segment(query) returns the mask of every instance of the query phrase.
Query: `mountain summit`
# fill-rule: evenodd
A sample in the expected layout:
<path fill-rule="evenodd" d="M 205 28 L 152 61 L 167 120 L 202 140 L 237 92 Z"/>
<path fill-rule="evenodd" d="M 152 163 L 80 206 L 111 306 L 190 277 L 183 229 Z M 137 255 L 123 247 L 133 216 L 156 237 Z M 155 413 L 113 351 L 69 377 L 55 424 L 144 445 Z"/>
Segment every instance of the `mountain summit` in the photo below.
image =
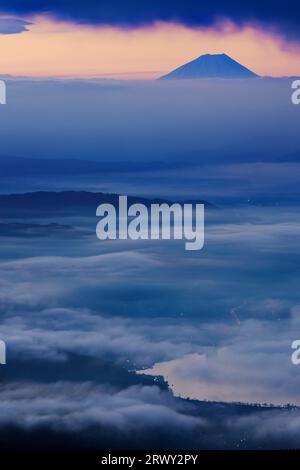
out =
<path fill-rule="evenodd" d="M 237 62 L 226 54 L 217 54 L 213 55 L 209 54 L 205 54 L 194 60 L 183 65 L 159 79 L 185 79 L 208 78 L 254 78 L 259 76 L 250 70 Z"/>

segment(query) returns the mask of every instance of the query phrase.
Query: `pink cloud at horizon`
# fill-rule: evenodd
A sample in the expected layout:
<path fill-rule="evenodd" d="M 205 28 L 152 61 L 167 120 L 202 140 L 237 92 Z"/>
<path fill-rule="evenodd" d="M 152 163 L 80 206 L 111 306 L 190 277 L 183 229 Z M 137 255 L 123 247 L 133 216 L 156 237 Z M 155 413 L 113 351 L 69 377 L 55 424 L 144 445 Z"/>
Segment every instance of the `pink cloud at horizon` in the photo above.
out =
<path fill-rule="evenodd" d="M 1 74 L 23 75 L 41 77 L 53 76 L 86 77 L 107 77 L 127 79 L 153 79 L 205 53 L 226 53 L 258 74 L 263 75 L 283 76 L 300 75 L 300 45 L 289 43 L 282 38 L 269 31 L 265 31 L 250 25 L 239 29 L 230 22 L 224 22 L 213 28 L 190 28 L 176 23 L 158 23 L 153 26 L 134 29 L 124 29 L 107 26 L 96 27 L 57 21 L 48 17 L 29 18 L 32 22 L 27 31 L 20 34 L 0 35 L 1 56 L 0 61 Z"/>

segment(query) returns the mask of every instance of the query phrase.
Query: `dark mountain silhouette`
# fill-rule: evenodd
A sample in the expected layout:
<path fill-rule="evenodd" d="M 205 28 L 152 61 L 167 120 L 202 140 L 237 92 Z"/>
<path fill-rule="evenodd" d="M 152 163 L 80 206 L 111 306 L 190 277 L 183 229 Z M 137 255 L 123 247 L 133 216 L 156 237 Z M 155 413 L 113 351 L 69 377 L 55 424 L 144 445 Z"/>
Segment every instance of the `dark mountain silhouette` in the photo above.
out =
<path fill-rule="evenodd" d="M 97 206 L 103 203 L 109 203 L 116 206 L 119 204 L 119 194 L 96 193 L 85 191 L 74 191 L 52 192 L 42 191 L 20 194 L 0 195 L 0 211 L 13 210 L 21 210 L 30 211 L 41 210 L 45 212 L 59 212 L 63 213 L 69 210 L 73 211 L 80 209 L 85 209 L 89 212 L 94 215 Z M 137 203 L 142 203 L 148 207 L 153 203 L 165 203 L 172 204 L 174 201 L 159 199 L 151 199 L 135 196 L 128 196 L 128 206 Z M 200 199 L 198 200 L 179 201 L 175 201 L 181 203 L 203 203 L 208 208 L 216 207 L 211 204 Z"/>
<path fill-rule="evenodd" d="M 186 64 L 185 64 L 164 76 L 160 79 L 185 79 L 208 78 L 254 78 L 259 76 L 250 70 L 237 62 L 226 54 L 219 54 L 213 55 L 209 54 L 205 54 L 194 60 Z"/>

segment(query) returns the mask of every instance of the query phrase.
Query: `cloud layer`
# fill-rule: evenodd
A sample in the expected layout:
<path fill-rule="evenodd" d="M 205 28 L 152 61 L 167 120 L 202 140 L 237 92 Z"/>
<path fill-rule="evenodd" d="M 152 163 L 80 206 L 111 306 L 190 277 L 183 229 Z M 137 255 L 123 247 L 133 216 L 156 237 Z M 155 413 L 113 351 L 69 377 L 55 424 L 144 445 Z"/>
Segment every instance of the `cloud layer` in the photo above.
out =
<path fill-rule="evenodd" d="M 63 0 L 54 3 L 48 0 L 29 0 L 25 3 L 21 0 L 3 0 L 0 5 L 3 11 L 27 15 L 47 13 L 53 14 L 62 19 L 75 21 L 79 23 L 98 24 L 106 24 L 131 27 L 148 25 L 156 21 L 177 21 L 192 26 L 210 26 L 216 23 L 219 19 L 226 18 L 233 20 L 236 24 L 258 23 L 268 28 L 274 28 L 293 38 L 299 38 L 299 24 L 300 8 L 297 0 L 290 0 L 288 9 L 284 4 L 280 5 L 268 0 L 263 0 L 259 2 L 248 0 L 242 3 L 236 0 L 217 0 L 213 3 L 188 0 L 184 2 L 177 0 L 170 2 L 166 0 L 148 0 L 141 3 L 136 0 L 105 0 L 100 2 L 96 0 L 75 0 L 71 2 L 67 0 Z"/>
<path fill-rule="evenodd" d="M 84 218 L 79 214 L 27 213 L 26 220 L 63 222 L 74 227 L 69 233 L 31 238 L 6 237 L 0 247 L 0 337 L 7 342 L 7 365 L 1 369 L 0 406 L 0 434 L 13 446 L 21 432 L 37 447 L 36 432 L 40 443 L 50 445 L 49 432 L 62 444 L 117 447 L 208 448 L 268 448 L 299 447 L 299 410 L 200 403 L 174 398 L 158 377 L 135 374 L 134 370 L 156 365 L 156 372 L 166 375 L 176 393 L 202 399 L 251 402 L 298 403 L 299 376 L 291 361 L 291 343 L 298 337 L 299 325 L 298 271 L 299 263 L 299 207 L 239 207 L 208 212 L 206 250 L 192 255 L 184 250 L 181 243 L 148 242 L 138 245 L 129 241 L 101 243 L 95 237 L 95 218 Z M 2 218 L 11 220 L 14 214 L 10 211 Z"/>

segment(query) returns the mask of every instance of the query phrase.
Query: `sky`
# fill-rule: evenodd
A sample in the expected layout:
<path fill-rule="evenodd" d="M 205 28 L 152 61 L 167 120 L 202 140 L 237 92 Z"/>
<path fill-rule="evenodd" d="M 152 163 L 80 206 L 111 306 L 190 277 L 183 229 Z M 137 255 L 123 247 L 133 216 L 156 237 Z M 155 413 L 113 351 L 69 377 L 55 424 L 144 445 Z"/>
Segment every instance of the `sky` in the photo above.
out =
<path fill-rule="evenodd" d="M 2 74 L 22 75 L 41 77 L 57 76 L 70 77 L 97 77 L 131 79 L 154 79 L 191 60 L 205 53 L 226 53 L 258 74 L 278 76 L 300 75 L 300 39 L 288 21 L 283 25 L 275 18 L 262 21 L 246 15 L 242 19 L 231 13 L 209 20 L 189 20 L 183 15 L 149 15 L 145 10 L 145 18 L 136 19 L 134 15 L 130 16 L 130 8 L 123 17 L 116 17 L 112 14 L 96 14 L 98 10 L 94 3 L 94 15 L 84 14 L 85 10 L 78 9 L 74 12 L 74 4 L 82 5 L 88 2 L 74 2 L 62 11 L 54 7 L 40 8 L 19 7 L 20 2 L 9 2 L 10 7 L 6 6 L 6 2 L 1 2 L 0 17 L 0 45 L 1 49 L 0 70 Z M 26 2 L 29 6 L 48 2 Z"/>

